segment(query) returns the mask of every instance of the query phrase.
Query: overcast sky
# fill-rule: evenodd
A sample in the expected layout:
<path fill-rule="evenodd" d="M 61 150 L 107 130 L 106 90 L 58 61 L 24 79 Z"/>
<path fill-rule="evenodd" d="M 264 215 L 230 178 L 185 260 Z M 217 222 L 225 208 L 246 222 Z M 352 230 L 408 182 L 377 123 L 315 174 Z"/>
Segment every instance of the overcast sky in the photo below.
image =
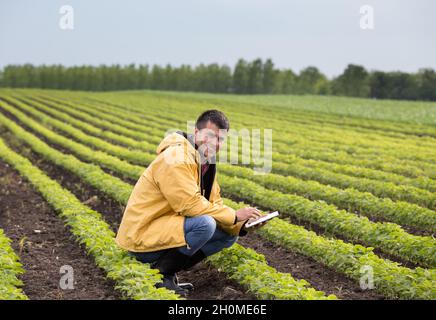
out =
<path fill-rule="evenodd" d="M 239 57 L 250 59 L 271 57 L 278 68 L 291 68 L 297 72 L 310 65 L 314 65 L 330 77 L 340 74 L 348 63 L 362 64 L 367 68 L 389 71 L 398 70 L 413 72 L 423 67 L 436 68 L 436 0 L 430 0 L 302 0 L 298 1 L 270 0 L 169 0 L 141 1 L 61 0 L 28 1 L 20 0 L 0 0 L 0 67 L 10 64 L 32 63 L 36 64 L 91 65 L 121 63 L 173 64 L 225 63 L 233 67 Z M 62 14 L 58 12 L 63 5 L 71 5 L 74 10 L 74 30 L 62 30 L 59 25 Z M 360 22 L 362 15 L 359 11 L 362 5 L 371 5 L 374 10 L 374 29 L 361 29 Z"/>

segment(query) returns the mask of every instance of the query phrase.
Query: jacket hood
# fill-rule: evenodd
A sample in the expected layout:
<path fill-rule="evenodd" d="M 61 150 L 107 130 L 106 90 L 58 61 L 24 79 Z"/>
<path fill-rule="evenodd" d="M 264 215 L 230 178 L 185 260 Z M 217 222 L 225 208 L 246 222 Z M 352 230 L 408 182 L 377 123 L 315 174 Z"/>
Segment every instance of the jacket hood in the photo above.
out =
<path fill-rule="evenodd" d="M 193 135 L 187 135 L 186 133 L 178 131 L 171 134 L 164 138 L 158 146 L 155 153 L 159 154 L 161 153 L 170 146 L 179 144 L 183 144 L 186 146 L 188 146 L 188 150 L 191 150 L 191 152 L 195 153 L 195 145 Z M 187 137 L 186 139 L 184 135 L 184 133 Z"/>

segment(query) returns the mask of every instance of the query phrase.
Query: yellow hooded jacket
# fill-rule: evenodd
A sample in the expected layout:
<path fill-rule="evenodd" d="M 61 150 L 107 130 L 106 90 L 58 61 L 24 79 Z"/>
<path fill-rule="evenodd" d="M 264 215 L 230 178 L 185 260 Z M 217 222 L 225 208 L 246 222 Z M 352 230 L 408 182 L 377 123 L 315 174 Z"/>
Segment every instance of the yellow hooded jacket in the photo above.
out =
<path fill-rule="evenodd" d="M 205 215 L 209 215 L 215 219 L 219 228 L 232 235 L 245 235 L 246 233 L 242 228 L 245 222 L 239 222 L 235 224 L 235 210 L 223 204 L 218 183 L 215 175 L 208 201 L 201 193 L 200 178 L 201 174 L 200 155 L 191 142 L 182 135 L 177 133 L 172 133 L 162 140 L 157 149 L 157 157 L 147 168 L 138 180 L 128 201 L 116 238 L 116 243 L 122 248 L 134 252 L 150 252 L 187 245 L 184 234 L 184 218 Z"/>

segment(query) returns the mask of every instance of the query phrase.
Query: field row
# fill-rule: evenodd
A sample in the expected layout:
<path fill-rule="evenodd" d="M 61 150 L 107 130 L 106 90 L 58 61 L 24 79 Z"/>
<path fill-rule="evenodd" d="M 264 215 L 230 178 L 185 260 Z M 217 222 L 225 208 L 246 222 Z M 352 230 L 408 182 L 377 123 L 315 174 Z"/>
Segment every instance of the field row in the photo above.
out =
<path fill-rule="evenodd" d="M 23 284 L 21 280 L 19 280 L 19 276 L 24 273 L 24 269 L 23 269 L 18 257 L 15 253 L 10 245 L 11 241 L 9 238 L 8 239 L 1 228 L 0 230 L 0 300 L 28 300 L 27 296 L 23 293 L 20 287 Z M 0 142 L 0 155 L 2 155 L 1 148 L 1 139 Z"/>

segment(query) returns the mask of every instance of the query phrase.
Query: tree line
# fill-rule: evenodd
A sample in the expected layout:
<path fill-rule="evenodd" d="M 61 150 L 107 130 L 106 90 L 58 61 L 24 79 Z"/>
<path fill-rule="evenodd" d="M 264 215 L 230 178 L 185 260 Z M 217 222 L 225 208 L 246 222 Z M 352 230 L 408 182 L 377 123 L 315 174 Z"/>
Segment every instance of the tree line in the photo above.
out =
<path fill-rule="evenodd" d="M 224 93 L 251 94 L 299 94 L 334 95 L 388 99 L 427 100 L 436 101 L 436 72 L 429 68 L 420 70 L 416 73 L 371 71 L 366 70 L 363 66 L 349 64 L 342 74 L 330 80 L 314 66 L 310 66 L 297 73 L 290 69 L 276 69 L 271 59 L 264 60 L 256 59 L 250 62 L 240 58 L 232 70 L 229 66 L 216 64 L 201 64 L 197 66 L 183 65 L 176 67 L 169 65 L 164 66 L 140 64 L 121 65 L 79 66 L 66 67 L 61 65 L 46 65 L 34 66 L 30 64 L 18 65 L 9 65 L 0 71 L 0 87 L 44 88 L 98 91 L 143 89 Z"/>

